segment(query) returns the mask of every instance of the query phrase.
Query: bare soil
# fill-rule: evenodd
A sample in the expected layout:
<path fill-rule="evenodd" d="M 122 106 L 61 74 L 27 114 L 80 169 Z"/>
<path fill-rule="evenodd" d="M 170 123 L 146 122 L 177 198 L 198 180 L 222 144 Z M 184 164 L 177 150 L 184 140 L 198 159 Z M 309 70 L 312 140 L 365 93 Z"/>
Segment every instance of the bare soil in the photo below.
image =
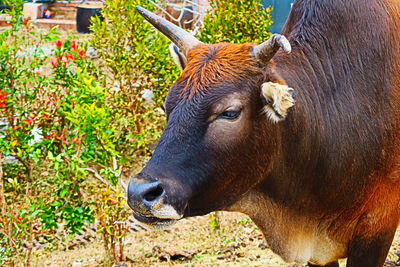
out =
<path fill-rule="evenodd" d="M 248 217 L 239 213 L 224 213 L 219 214 L 220 220 L 220 228 L 216 229 L 212 225 L 212 216 L 210 215 L 182 220 L 167 230 L 141 231 L 129 234 L 126 240 L 126 266 L 245 266 L 265 266 L 276 267 L 280 266 L 299 267 L 304 265 L 289 264 L 284 262 L 268 248 L 261 233 Z M 104 261 L 105 253 L 101 241 L 96 241 L 69 251 L 58 251 L 52 252 L 38 251 L 34 259 L 33 266 L 111 266 Z M 399 260 L 395 253 L 400 251 L 400 229 L 399 229 L 387 260 L 395 262 Z M 341 267 L 345 266 L 345 261 L 341 261 Z M 384 266 L 390 267 L 395 266 L 388 263 Z"/>

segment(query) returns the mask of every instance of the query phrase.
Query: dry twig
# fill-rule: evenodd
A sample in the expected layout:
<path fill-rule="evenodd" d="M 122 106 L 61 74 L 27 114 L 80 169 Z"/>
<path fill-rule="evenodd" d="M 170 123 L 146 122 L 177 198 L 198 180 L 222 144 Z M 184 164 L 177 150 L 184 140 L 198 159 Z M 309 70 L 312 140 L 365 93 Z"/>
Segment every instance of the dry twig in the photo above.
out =
<path fill-rule="evenodd" d="M 115 192 L 117 192 L 117 189 L 110 183 L 99 174 L 96 170 L 89 168 L 83 168 L 81 169 L 89 172 L 92 173 L 94 177 L 109 187 Z M 119 181 L 119 182 L 125 191 L 126 191 L 126 185 L 121 181 Z M 126 199 L 126 197 L 127 196 L 123 195 L 123 198 Z"/>

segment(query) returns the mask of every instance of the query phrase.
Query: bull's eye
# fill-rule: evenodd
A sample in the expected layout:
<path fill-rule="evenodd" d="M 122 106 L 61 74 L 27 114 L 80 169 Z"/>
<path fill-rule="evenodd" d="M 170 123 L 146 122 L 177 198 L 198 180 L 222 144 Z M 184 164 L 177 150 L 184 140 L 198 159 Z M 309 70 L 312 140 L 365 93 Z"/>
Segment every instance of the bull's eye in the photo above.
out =
<path fill-rule="evenodd" d="M 218 118 L 230 120 L 233 120 L 239 117 L 241 113 L 241 111 L 229 110 L 231 111 L 226 111 L 222 113 L 218 116 Z"/>

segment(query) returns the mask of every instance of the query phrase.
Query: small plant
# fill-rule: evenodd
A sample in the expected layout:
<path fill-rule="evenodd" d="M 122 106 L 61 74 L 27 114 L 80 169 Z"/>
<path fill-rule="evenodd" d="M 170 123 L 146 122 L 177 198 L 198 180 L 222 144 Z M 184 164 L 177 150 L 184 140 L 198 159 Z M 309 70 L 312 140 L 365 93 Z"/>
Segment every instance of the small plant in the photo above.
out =
<path fill-rule="evenodd" d="M 219 212 L 214 212 L 209 215 L 209 225 L 211 229 L 213 232 L 217 232 L 219 231 L 221 227 L 220 222 L 220 216 Z"/>
<path fill-rule="evenodd" d="M 200 28 L 199 36 L 200 40 L 207 43 L 229 42 L 234 43 L 261 43 L 270 37 L 269 29 L 273 23 L 271 15 L 271 8 L 264 8 L 261 3 L 261 0 L 209 0 L 212 9 L 208 11 L 204 19 L 204 27 Z"/>
<path fill-rule="evenodd" d="M 103 239 L 106 254 L 105 263 L 118 262 L 122 262 L 126 260 L 124 252 L 124 243 L 126 235 L 128 231 L 128 227 L 126 223 L 127 219 L 130 214 L 126 207 L 125 192 L 120 192 L 117 187 L 116 193 L 110 189 L 105 190 L 100 193 L 98 198 L 95 202 L 96 208 L 96 216 L 99 225 L 97 229 L 98 233 L 100 233 Z"/>
<path fill-rule="evenodd" d="M 72 40 L 56 41 L 59 35 L 56 28 L 44 33 L 35 28 L 28 20 L 21 20 L 21 9 L 18 5 L 10 11 L 12 27 L 0 33 L 0 119 L 1 184 L 0 193 L 1 206 L 0 227 L 0 264 L 21 265 L 29 266 L 34 240 L 43 235 L 54 235 L 61 224 L 65 224 L 66 232 L 71 235 L 80 231 L 85 224 L 93 222 L 93 215 L 89 202 L 81 192 L 88 173 L 82 169 L 90 159 L 82 157 L 95 154 L 96 147 L 89 147 L 85 152 L 80 142 L 85 140 L 86 135 L 67 117 L 72 114 L 76 105 L 95 100 L 98 95 L 94 91 L 98 88 L 85 71 L 90 68 L 86 60 L 85 47 L 81 44 Z M 47 52 L 41 47 L 53 43 L 53 49 Z"/>
<path fill-rule="evenodd" d="M 163 109 L 163 103 L 168 90 L 176 79 L 179 73 L 178 69 L 170 58 L 168 47 L 170 42 L 143 19 L 136 10 L 136 6 L 141 5 L 151 10 L 155 7 L 148 1 L 142 0 L 125 0 L 115 1 L 107 0 L 102 13 L 103 21 L 99 18 L 93 18 L 92 25 L 93 34 L 90 44 L 96 51 L 98 57 L 97 61 L 104 88 L 109 88 L 109 103 L 113 106 L 112 113 L 114 120 L 114 125 L 120 134 L 115 143 L 115 149 L 120 152 L 119 164 L 124 165 L 141 164 L 151 155 L 151 149 L 160 137 L 162 129 L 165 123 L 165 117 Z"/>

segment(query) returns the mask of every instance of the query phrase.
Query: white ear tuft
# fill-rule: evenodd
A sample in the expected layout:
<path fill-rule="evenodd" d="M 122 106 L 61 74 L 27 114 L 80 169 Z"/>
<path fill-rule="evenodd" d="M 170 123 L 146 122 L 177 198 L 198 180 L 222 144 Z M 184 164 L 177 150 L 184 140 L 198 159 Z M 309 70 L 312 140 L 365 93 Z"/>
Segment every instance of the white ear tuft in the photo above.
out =
<path fill-rule="evenodd" d="M 276 123 L 285 119 L 288 113 L 289 108 L 293 107 L 295 102 L 295 97 L 294 90 L 286 85 L 278 84 L 280 83 L 267 82 L 262 85 L 262 96 L 264 99 L 265 104 L 263 110 L 270 120 Z"/>
<path fill-rule="evenodd" d="M 173 43 L 172 42 L 169 46 L 169 51 L 173 59 L 173 60 L 177 66 L 178 66 L 180 70 L 183 70 L 185 68 L 187 61 L 186 57 L 180 52 L 178 47 Z"/>

